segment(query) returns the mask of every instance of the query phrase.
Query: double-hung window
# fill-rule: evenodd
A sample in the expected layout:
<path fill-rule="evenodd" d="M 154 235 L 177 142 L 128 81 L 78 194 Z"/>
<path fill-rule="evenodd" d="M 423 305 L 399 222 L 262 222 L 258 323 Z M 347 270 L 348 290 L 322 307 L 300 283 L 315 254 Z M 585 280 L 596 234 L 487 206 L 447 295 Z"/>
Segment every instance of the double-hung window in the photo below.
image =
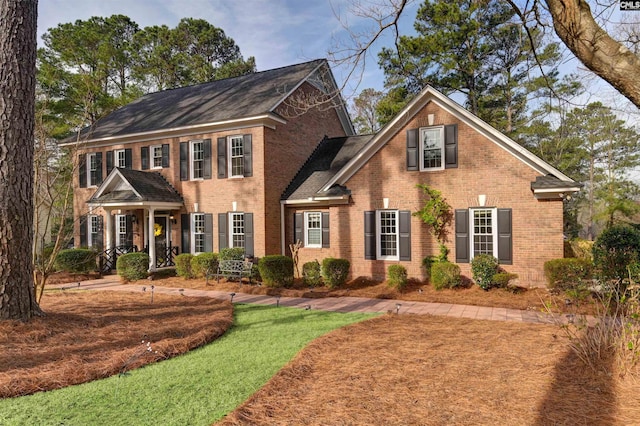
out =
<path fill-rule="evenodd" d="M 244 213 L 231 212 L 229 215 L 230 228 L 229 243 L 229 247 L 236 247 L 245 248 L 245 222 Z"/>
<path fill-rule="evenodd" d="M 238 136 L 231 136 L 228 143 L 229 155 L 228 154 L 229 162 L 230 177 L 244 177 L 244 139 L 242 135 Z"/>
<path fill-rule="evenodd" d="M 116 246 L 127 246 L 127 219 L 126 215 L 115 215 L 116 231 Z"/>
<path fill-rule="evenodd" d="M 87 158 L 86 162 L 87 168 L 87 175 L 88 179 L 87 184 L 89 186 L 96 186 L 98 183 L 98 167 L 99 167 L 97 155 L 96 153 L 87 154 Z"/>
<path fill-rule="evenodd" d="M 119 150 L 115 150 L 114 153 L 114 157 L 115 167 L 120 168 L 126 168 L 126 156 L 124 148 Z"/>
<path fill-rule="evenodd" d="M 304 212 L 304 224 L 305 228 L 304 233 L 304 239 L 305 237 L 304 245 L 305 247 L 316 248 L 322 248 L 322 216 L 321 212 Z"/>
<path fill-rule="evenodd" d="M 377 210 L 376 215 L 377 249 L 377 259 L 388 260 L 399 260 L 399 235 L 398 210 Z"/>
<path fill-rule="evenodd" d="M 498 257 L 497 236 L 496 215 L 496 209 L 492 208 L 479 208 L 477 209 L 471 209 L 470 226 L 472 231 L 471 246 L 472 257 L 482 254 L 487 254 Z"/>
<path fill-rule="evenodd" d="M 200 140 L 190 141 L 191 163 L 191 179 L 204 179 L 204 141 Z"/>
<path fill-rule="evenodd" d="M 163 154 L 162 145 L 154 145 L 150 147 L 151 159 L 151 164 L 153 169 L 158 169 L 162 168 L 163 160 Z"/>
<path fill-rule="evenodd" d="M 202 253 L 206 251 L 205 246 L 205 213 L 193 213 L 192 216 L 192 245 L 191 249 L 193 254 Z"/>
<path fill-rule="evenodd" d="M 89 229 L 88 236 L 88 240 L 87 242 L 89 247 L 98 247 L 100 238 L 99 239 L 99 234 L 101 230 L 100 227 L 100 221 L 101 217 L 96 215 L 90 215 L 89 218 L 88 225 Z"/>
<path fill-rule="evenodd" d="M 444 169 L 444 127 L 439 127 L 420 128 L 421 161 L 420 168 L 422 170 L 437 170 Z"/>

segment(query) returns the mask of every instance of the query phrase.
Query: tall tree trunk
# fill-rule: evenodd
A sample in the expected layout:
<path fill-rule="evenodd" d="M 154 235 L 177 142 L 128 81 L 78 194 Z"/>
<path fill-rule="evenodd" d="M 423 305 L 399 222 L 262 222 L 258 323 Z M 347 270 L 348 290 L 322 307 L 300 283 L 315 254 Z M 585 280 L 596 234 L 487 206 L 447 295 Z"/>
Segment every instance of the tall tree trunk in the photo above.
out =
<path fill-rule="evenodd" d="M 33 234 L 33 175 L 35 80 L 37 0 L 0 0 L 0 201 L 0 289 L 0 319 L 28 320 L 41 312 L 35 299 L 32 270 L 31 253 Z"/>

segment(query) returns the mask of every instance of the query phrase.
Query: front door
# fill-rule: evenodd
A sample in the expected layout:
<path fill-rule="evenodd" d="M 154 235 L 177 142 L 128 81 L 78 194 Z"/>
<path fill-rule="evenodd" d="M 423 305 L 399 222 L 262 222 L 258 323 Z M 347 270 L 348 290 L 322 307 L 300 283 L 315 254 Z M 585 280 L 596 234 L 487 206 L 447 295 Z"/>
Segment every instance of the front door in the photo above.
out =
<path fill-rule="evenodd" d="M 168 216 L 155 216 L 154 227 L 156 262 L 156 267 L 163 267 L 168 266 L 168 250 L 171 248 L 169 223 Z"/>

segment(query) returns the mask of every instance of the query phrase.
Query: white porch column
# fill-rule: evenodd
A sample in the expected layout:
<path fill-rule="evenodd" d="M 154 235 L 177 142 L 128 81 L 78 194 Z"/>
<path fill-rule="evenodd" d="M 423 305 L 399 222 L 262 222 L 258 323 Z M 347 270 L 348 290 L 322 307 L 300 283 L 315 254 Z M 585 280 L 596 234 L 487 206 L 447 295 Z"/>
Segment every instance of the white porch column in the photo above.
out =
<path fill-rule="evenodd" d="M 105 222 L 105 228 L 106 236 L 105 240 L 106 242 L 105 249 L 110 250 L 114 248 L 113 233 L 113 228 L 114 218 L 112 214 L 112 210 L 104 208 L 106 213 Z"/>
<path fill-rule="evenodd" d="M 155 271 L 155 262 L 156 258 L 155 247 L 155 233 L 154 229 L 155 219 L 155 211 L 153 208 L 149 208 L 148 227 L 148 252 L 150 260 L 149 261 L 149 271 Z"/>

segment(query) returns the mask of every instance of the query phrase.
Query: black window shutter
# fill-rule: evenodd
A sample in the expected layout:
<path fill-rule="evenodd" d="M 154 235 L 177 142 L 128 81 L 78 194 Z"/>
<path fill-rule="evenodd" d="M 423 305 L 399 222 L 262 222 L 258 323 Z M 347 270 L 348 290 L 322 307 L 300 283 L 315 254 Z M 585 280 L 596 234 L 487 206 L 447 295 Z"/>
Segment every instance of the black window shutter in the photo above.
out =
<path fill-rule="evenodd" d="M 190 214 L 181 214 L 181 224 L 182 246 L 182 253 L 190 253 Z"/>
<path fill-rule="evenodd" d="M 304 213 L 294 213 L 294 239 L 293 243 L 296 244 L 299 240 L 302 244 L 304 247 L 304 237 L 303 233 L 304 229 Z"/>
<path fill-rule="evenodd" d="M 144 170 L 148 170 L 150 167 L 149 160 L 149 156 L 150 148 L 147 146 L 143 147 L 141 147 L 141 169 Z"/>
<path fill-rule="evenodd" d="M 253 213 L 244 213 L 245 250 L 245 256 L 250 257 L 254 256 L 254 234 L 253 217 Z"/>
<path fill-rule="evenodd" d="M 470 250 L 469 217 L 469 209 L 455 209 L 455 247 L 456 263 L 470 263 Z"/>
<path fill-rule="evenodd" d="M 243 136 L 243 152 L 244 156 L 243 160 L 244 174 L 245 177 L 252 177 L 252 134 L 247 134 Z"/>
<path fill-rule="evenodd" d="M 223 249 L 228 247 L 227 231 L 227 213 L 218 213 L 219 229 L 219 252 Z"/>
<path fill-rule="evenodd" d="M 162 147 L 162 168 L 166 168 L 170 167 L 170 145 L 168 144 L 163 144 Z"/>
<path fill-rule="evenodd" d="M 218 158 L 217 162 L 218 172 L 217 174 L 218 178 L 226 178 L 227 176 L 226 167 L 227 169 L 226 154 L 226 138 L 222 137 L 217 139 L 217 158 Z"/>
<path fill-rule="evenodd" d="M 512 256 L 512 209 L 497 209 L 498 243 L 498 259 L 500 264 L 506 264 L 510 265 L 513 261 Z"/>
<path fill-rule="evenodd" d="M 203 179 L 212 179 L 212 148 L 211 139 L 207 139 L 203 141 L 204 155 L 204 172 Z"/>
<path fill-rule="evenodd" d="M 87 235 L 88 225 L 88 219 L 87 215 L 83 215 L 80 219 L 79 224 L 79 235 L 80 237 L 79 246 L 76 242 L 75 247 L 87 247 L 88 243 Z"/>
<path fill-rule="evenodd" d="M 180 180 L 183 181 L 189 180 L 189 142 L 180 142 Z"/>
<path fill-rule="evenodd" d="M 132 215 L 126 215 L 125 220 L 126 218 L 126 243 L 127 247 L 132 247 L 133 245 L 133 230 Z"/>
<path fill-rule="evenodd" d="M 375 211 L 364 211 L 364 223 L 365 255 L 365 259 L 374 260 L 376 259 L 376 224 Z"/>
<path fill-rule="evenodd" d="M 329 212 L 322 212 L 322 217 L 321 215 L 322 221 L 322 247 L 325 248 L 329 248 L 330 246 L 330 229 L 329 216 Z"/>
<path fill-rule="evenodd" d="M 213 214 L 205 214 L 204 216 L 205 222 L 204 220 L 205 229 L 204 227 L 205 237 L 205 252 L 213 252 Z"/>
<path fill-rule="evenodd" d="M 81 154 L 78 156 L 79 178 L 79 187 L 82 188 L 86 188 L 87 186 L 87 171 L 86 158 L 86 154 Z"/>
<path fill-rule="evenodd" d="M 106 169 L 107 177 L 113 169 L 114 165 L 114 152 L 112 151 L 107 151 L 106 154 Z"/>
<path fill-rule="evenodd" d="M 95 153 L 96 157 L 96 168 L 97 166 L 96 175 L 96 183 L 92 182 L 92 184 L 98 185 L 102 183 L 103 179 L 102 157 L 102 152 Z"/>
<path fill-rule="evenodd" d="M 132 149 L 128 148 L 129 149 L 125 149 L 125 168 L 128 169 L 132 169 Z"/>
<path fill-rule="evenodd" d="M 407 171 L 415 171 L 419 170 L 419 129 L 409 129 L 406 133 L 407 142 L 406 140 L 407 148 L 406 157 Z"/>
<path fill-rule="evenodd" d="M 411 261 L 411 211 L 399 211 L 399 261 Z"/>
<path fill-rule="evenodd" d="M 103 221 L 103 217 L 101 216 L 97 216 L 98 228 L 97 237 L 95 242 L 94 243 L 94 247 L 98 248 L 99 250 L 103 250 Z"/>
<path fill-rule="evenodd" d="M 458 127 L 456 123 L 452 125 L 445 125 L 445 168 L 458 168 Z"/>

